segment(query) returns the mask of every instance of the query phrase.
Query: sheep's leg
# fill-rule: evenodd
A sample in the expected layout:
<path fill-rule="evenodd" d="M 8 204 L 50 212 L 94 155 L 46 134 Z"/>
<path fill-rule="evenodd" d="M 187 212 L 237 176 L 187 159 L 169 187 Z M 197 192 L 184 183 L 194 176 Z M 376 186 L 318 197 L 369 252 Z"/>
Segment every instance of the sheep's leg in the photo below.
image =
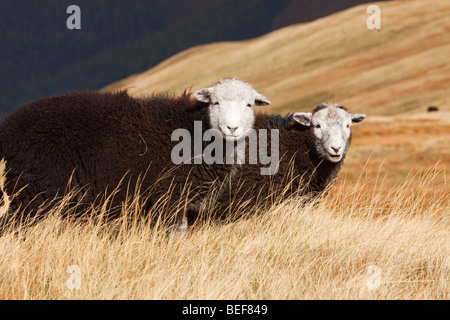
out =
<path fill-rule="evenodd" d="M 169 236 L 174 238 L 182 235 L 187 233 L 188 225 L 188 220 L 186 216 L 184 215 L 179 219 L 178 220 L 176 226 L 173 227 L 169 232 Z"/>
<path fill-rule="evenodd" d="M 179 221 L 178 222 L 177 228 L 176 232 L 179 233 L 183 233 L 187 231 L 188 225 L 188 220 L 186 216 L 183 216 L 181 220 Z"/>

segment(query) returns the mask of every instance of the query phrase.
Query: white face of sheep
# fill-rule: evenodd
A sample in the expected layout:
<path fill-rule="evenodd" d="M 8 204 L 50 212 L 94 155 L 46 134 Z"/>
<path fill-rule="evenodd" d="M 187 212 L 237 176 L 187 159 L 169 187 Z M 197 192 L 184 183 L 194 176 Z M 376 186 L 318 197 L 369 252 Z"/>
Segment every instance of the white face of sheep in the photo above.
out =
<path fill-rule="evenodd" d="M 211 129 L 216 129 L 220 131 L 224 139 L 232 141 L 236 141 L 245 136 L 253 127 L 255 116 L 254 106 L 265 106 L 271 103 L 266 97 L 259 93 L 249 84 L 237 79 L 222 79 L 211 87 L 198 90 L 194 92 L 194 97 L 199 101 L 204 102 L 209 104 L 208 108 L 208 112 Z"/>
<path fill-rule="evenodd" d="M 315 142 L 316 150 L 320 156 L 329 161 L 336 163 L 342 160 L 349 148 L 351 137 L 351 126 L 364 120 L 367 116 L 363 114 L 350 113 L 338 104 L 331 103 L 327 103 L 316 107 L 312 113 L 297 113 L 293 114 L 293 119 L 302 125 L 310 127 L 315 137 Z"/>

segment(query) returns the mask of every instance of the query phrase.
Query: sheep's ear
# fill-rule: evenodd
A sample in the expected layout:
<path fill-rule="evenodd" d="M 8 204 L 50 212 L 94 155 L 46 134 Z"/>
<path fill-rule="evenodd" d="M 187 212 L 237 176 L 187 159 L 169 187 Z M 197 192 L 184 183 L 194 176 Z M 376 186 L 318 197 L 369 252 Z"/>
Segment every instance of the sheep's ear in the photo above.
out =
<path fill-rule="evenodd" d="M 255 105 L 260 106 L 266 106 L 271 104 L 271 101 L 267 99 L 264 95 L 261 94 L 256 91 L 255 92 Z"/>
<path fill-rule="evenodd" d="M 211 88 L 204 88 L 194 92 L 194 94 L 193 94 L 195 99 L 201 102 L 208 103 L 212 102 L 211 101 Z"/>
<path fill-rule="evenodd" d="M 366 115 L 365 114 L 361 114 L 351 113 L 352 124 L 356 124 L 362 122 L 366 117 Z"/>
<path fill-rule="evenodd" d="M 304 126 L 311 126 L 312 113 L 305 113 L 297 112 L 299 113 L 295 113 L 292 115 L 292 119 Z"/>

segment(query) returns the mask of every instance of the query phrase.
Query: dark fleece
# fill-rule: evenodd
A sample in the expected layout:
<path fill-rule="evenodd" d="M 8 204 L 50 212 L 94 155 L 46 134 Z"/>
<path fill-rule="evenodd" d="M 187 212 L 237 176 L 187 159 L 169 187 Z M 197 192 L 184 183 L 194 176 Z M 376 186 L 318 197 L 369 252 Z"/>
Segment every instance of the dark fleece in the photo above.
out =
<path fill-rule="evenodd" d="M 112 207 L 118 206 L 125 200 L 127 195 L 133 195 L 138 181 L 142 198 L 147 198 L 147 206 L 153 204 L 171 188 L 173 201 L 179 198 L 187 180 L 191 190 L 204 189 L 204 185 L 226 177 L 230 169 L 228 165 L 193 165 L 183 164 L 176 167 L 171 160 L 171 150 L 179 141 L 171 142 L 171 135 L 174 129 L 183 128 L 193 132 L 195 120 L 203 121 L 203 132 L 210 127 L 206 116 L 207 104 L 194 101 L 187 95 L 176 98 L 161 94 L 145 99 L 138 99 L 128 96 L 126 92 L 112 93 L 104 93 L 84 91 L 36 100 L 20 107 L 4 119 L 0 126 L 0 154 L 7 162 L 7 183 L 5 188 L 8 195 L 19 192 L 12 202 L 10 213 L 20 206 L 27 207 L 26 213 L 31 217 L 35 214 L 39 205 L 65 193 L 68 188 L 80 188 L 78 205 L 83 204 L 89 205 L 105 197 L 122 182 L 121 186 L 113 200 Z"/>
<path fill-rule="evenodd" d="M 267 204 L 273 203 L 275 199 L 284 199 L 295 192 L 301 195 L 306 195 L 309 200 L 322 194 L 327 191 L 327 187 L 333 183 L 344 161 L 333 163 L 322 158 L 317 152 L 315 146 L 316 140 L 312 132 L 312 128 L 303 126 L 292 120 L 291 116 L 282 117 L 278 115 L 258 114 L 256 116 L 254 128 L 258 134 L 258 129 L 267 129 L 268 151 L 269 155 L 271 139 L 270 129 L 279 129 L 279 168 L 277 174 L 264 176 L 260 174 L 261 164 L 249 164 L 249 155 L 248 140 L 246 146 L 246 161 L 232 178 L 230 186 L 224 190 L 220 200 L 221 218 L 237 214 L 238 207 L 244 208 L 248 206 Z"/>

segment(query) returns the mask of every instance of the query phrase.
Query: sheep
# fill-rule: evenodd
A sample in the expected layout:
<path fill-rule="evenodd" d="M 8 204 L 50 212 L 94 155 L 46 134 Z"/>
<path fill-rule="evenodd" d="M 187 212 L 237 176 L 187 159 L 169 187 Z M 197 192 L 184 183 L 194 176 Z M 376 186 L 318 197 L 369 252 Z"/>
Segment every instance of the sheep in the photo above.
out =
<path fill-rule="evenodd" d="M 346 108 L 336 103 L 323 103 L 315 108 L 311 113 L 296 113 L 283 117 L 278 115 L 258 114 L 255 119 L 254 130 L 267 129 L 268 134 L 267 141 L 273 144 L 278 142 L 279 161 L 276 173 L 272 175 L 261 175 L 260 170 L 263 165 L 246 163 L 232 179 L 231 188 L 227 188 L 222 194 L 217 207 L 222 209 L 216 212 L 216 216 L 223 218 L 232 215 L 236 215 L 236 208 L 241 206 L 258 204 L 272 195 L 287 196 L 296 191 L 310 199 L 314 198 L 327 192 L 329 186 L 334 182 L 349 148 L 352 136 L 351 125 L 359 123 L 365 119 L 367 115 L 348 112 Z M 248 147 L 245 156 L 250 156 Z M 276 139 L 272 139 L 273 135 L 277 135 Z"/>
<path fill-rule="evenodd" d="M 132 98 L 124 91 L 113 93 L 86 91 L 65 94 L 38 100 L 19 107 L 0 124 L 0 157 L 5 158 L 7 170 L 5 190 L 7 195 L 18 193 L 11 201 L 10 215 L 21 207 L 26 208 L 27 216 L 35 216 L 45 203 L 64 195 L 66 188 L 79 188 L 81 196 L 78 203 L 89 205 L 102 198 L 106 198 L 111 191 L 121 184 L 114 194 L 114 207 L 127 200 L 127 195 L 133 195 L 138 185 L 142 193 L 149 193 L 146 206 L 150 206 L 171 189 L 173 200 L 180 196 L 186 183 L 193 191 L 215 180 L 224 181 L 235 165 L 224 165 L 186 162 L 176 165 L 171 160 L 172 150 L 178 142 L 173 140 L 173 130 L 184 130 L 192 134 L 197 123 L 202 124 L 201 133 L 214 129 L 226 140 L 238 141 L 252 128 L 255 115 L 254 106 L 270 105 L 270 101 L 246 82 L 233 78 L 224 78 L 210 87 L 193 92 L 194 102 L 187 93 L 178 98 L 163 94 L 155 94 L 148 98 Z"/>

